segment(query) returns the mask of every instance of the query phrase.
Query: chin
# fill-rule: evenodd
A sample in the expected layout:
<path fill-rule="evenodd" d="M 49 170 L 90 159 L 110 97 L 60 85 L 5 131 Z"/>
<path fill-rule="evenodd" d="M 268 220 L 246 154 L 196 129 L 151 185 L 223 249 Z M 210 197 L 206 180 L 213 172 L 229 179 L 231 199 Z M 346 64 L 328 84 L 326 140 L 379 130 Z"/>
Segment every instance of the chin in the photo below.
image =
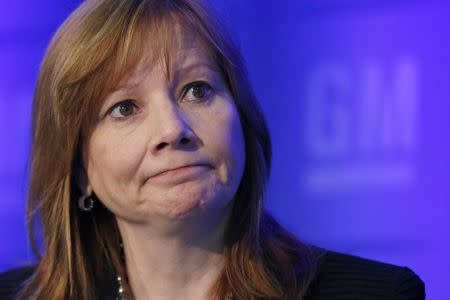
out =
<path fill-rule="evenodd" d="M 163 207 L 163 210 L 159 212 L 163 217 L 167 217 L 167 219 L 176 220 L 180 220 L 202 214 L 202 212 L 205 212 L 204 205 L 204 200 L 196 198 L 181 197 L 183 198 L 179 198 L 171 200 L 167 199 L 167 206 Z"/>
<path fill-rule="evenodd" d="M 225 201 L 214 198 L 204 197 L 196 195 L 184 195 L 184 196 L 165 200 L 165 205 L 159 208 L 159 215 L 173 221 L 190 219 L 192 218 L 207 219 L 210 217 L 216 217 L 223 214 L 226 210 L 227 204 Z"/>

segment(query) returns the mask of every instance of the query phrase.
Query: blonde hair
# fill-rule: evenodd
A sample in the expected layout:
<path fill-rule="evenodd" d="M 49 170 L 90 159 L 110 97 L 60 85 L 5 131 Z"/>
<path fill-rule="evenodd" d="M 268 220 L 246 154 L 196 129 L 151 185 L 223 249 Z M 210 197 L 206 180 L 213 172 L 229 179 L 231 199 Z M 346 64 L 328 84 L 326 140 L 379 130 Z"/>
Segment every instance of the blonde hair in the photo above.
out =
<path fill-rule="evenodd" d="M 59 29 L 49 47 L 41 68 L 35 92 L 33 108 L 33 134 L 31 158 L 31 178 L 28 203 L 28 219 L 30 240 L 39 259 L 38 267 L 18 296 L 29 299 L 98 299 L 99 293 L 97 287 L 111 271 L 125 278 L 126 270 L 119 245 L 120 237 L 114 215 L 100 203 L 92 214 L 81 213 L 77 206 L 77 199 L 82 195 L 77 183 L 83 171 L 82 155 L 83 144 L 89 136 L 92 122 L 100 101 L 136 66 L 142 56 L 145 41 L 152 40 L 153 57 L 168 61 L 175 23 L 182 24 L 181 28 L 195 32 L 204 42 L 220 67 L 236 105 L 243 129 L 246 151 L 246 162 L 243 178 L 237 193 L 225 238 L 225 268 L 211 291 L 215 299 L 222 299 L 231 292 L 235 299 L 302 299 L 304 294 L 314 275 L 320 251 L 299 241 L 280 226 L 263 208 L 263 200 L 270 171 L 271 155 L 271 142 L 266 122 L 252 90 L 240 52 L 228 34 L 204 4 L 191 0 L 89 0 L 80 5 Z M 36 242 L 35 221 L 42 230 L 45 251 L 40 255 Z M 131 288 L 125 284 L 126 299 L 133 298 Z"/>

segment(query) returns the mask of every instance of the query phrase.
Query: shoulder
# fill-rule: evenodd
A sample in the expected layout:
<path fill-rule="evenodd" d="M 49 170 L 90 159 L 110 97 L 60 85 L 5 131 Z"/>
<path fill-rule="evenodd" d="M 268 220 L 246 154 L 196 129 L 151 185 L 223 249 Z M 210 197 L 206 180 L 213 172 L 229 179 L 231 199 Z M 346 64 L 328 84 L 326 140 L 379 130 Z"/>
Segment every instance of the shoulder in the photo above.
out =
<path fill-rule="evenodd" d="M 317 275 L 310 287 L 307 295 L 306 300 L 345 299 L 388 299 L 411 300 L 420 300 L 425 299 L 425 287 L 423 282 L 411 269 L 390 264 L 327 250 L 320 262 Z"/>
<path fill-rule="evenodd" d="M 19 291 L 22 285 L 33 273 L 35 269 L 35 266 L 26 266 L 18 268 L 9 270 L 0 274 L 0 299 L 13 299 L 15 294 Z"/>

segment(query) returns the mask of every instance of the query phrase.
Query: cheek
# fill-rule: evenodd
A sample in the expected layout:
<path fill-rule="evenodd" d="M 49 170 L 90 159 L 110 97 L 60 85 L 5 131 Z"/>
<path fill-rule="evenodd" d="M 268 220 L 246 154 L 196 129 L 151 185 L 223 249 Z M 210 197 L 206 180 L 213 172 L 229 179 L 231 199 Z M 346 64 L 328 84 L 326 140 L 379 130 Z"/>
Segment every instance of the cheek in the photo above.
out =
<path fill-rule="evenodd" d="M 236 180 L 236 184 L 240 183 L 244 169 L 245 163 L 245 145 L 242 128 L 237 112 L 235 112 L 233 125 L 230 131 L 230 154 L 233 159 L 234 166 L 236 170 L 234 175 L 237 176 Z"/>
<path fill-rule="evenodd" d="M 227 185 L 234 185 L 240 182 L 241 177 L 245 163 L 245 146 L 242 129 L 237 111 L 230 99 L 227 105 L 219 107 L 206 117 L 199 125 L 199 129 L 203 133 L 199 136 L 205 140 L 205 144 L 209 145 L 209 150 L 216 160 L 219 168 L 219 173 L 221 181 Z M 207 123 L 208 126 L 203 125 Z"/>
<path fill-rule="evenodd" d="M 101 188 L 104 189 L 113 188 L 122 182 L 128 182 L 132 180 L 134 175 L 147 148 L 142 143 L 142 139 L 135 138 L 133 135 L 123 136 L 113 136 L 104 132 L 94 132 L 91 138 L 88 153 L 88 164 L 87 168 L 89 178 L 93 185 L 96 183 L 105 183 L 103 185 L 97 184 L 97 189 Z"/>

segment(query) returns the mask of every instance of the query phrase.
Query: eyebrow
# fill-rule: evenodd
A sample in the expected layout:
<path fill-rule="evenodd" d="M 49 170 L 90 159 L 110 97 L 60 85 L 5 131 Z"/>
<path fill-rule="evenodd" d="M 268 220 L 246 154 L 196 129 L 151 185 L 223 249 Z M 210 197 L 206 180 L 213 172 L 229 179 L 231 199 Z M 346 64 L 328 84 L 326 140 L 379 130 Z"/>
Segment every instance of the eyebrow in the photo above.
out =
<path fill-rule="evenodd" d="M 205 68 L 216 73 L 220 73 L 219 67 L 215 64 L 208 63 L 203 61 L 202 61 L 186 65 L 176 69 L 175 72 L 170 72 L 170 76 L 169 81 L 173 81 L 177 82 L 181 76 L 193 73 L 198 69 Z M 137 88 L 140 84 L 140 82 L 130 82 L 128 81 L 119 85 L 111 91 L 110 95 L 118 93 L 128 92 L 132 90 Z M 172 76 L 173 73 L 176 76 Z"/>
<path fill-rule="evenodd" d="M 175 72 L 171 72 L 169 80 L 175 82 L 179 81 L 179 77 L 185 76 L 194 73 L 198 72 L 198 70 L 202 69 L 206 69 L 215 73 L 219 73 L 220 75 L 220 70 L 218 66 L 215 64 L 204 62 L 200 61 L 202 62 L 198 62 L 191 64 L 186 65 L 176 69 Z"/>
<path fill-rule="evenodd" d="M 129 82 L 127 81 L 126 83 L 120 84 L 111 91 L 110 95 L 113 94 L 120 92 L 129 91 L 138 87 L 139 85 L 139 83 L 137 82 Z"/>

